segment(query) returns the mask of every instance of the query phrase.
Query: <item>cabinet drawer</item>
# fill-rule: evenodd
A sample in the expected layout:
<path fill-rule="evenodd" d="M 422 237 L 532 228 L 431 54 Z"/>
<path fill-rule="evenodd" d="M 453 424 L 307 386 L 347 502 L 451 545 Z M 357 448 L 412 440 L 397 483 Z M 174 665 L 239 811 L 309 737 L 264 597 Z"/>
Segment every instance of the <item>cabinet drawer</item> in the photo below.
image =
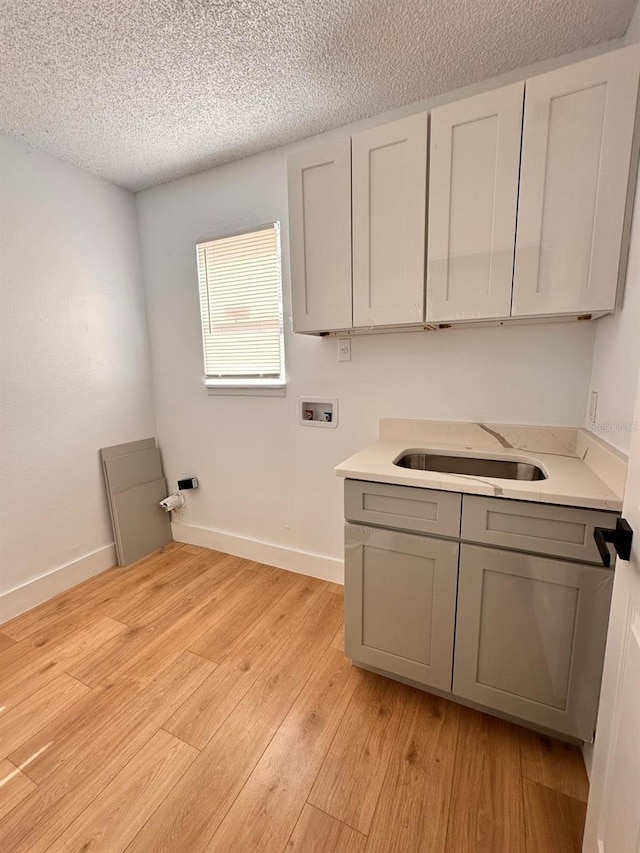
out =
<path fill-rule="evenodd" d="M 441 536 L 458 538 L 460 530 L 460 517 L 462 496 L 456 493 L 364 481 L 349 480 L 345 481 L 345 516 L 346 520 Z"/>
<path fill-rule="evenodd" d="M 619 513 L 503 499 L 464 495 L 462 518 L 462 540 L 490 544 L 500 547 L 567 558 L 597 564 L 602 564 L 593 535 L 594 526 L 614 528 Z"/>

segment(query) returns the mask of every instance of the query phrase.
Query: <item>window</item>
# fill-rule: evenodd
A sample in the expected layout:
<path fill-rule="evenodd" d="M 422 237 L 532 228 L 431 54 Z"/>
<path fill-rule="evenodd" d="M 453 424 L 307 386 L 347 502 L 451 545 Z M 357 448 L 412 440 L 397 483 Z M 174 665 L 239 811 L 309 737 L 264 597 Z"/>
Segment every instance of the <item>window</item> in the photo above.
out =
<path fill-rule="evenodd" d="M 258 229 L 197 244 L 197 261 L 204 350 L 205 384 L 211 389 L 227 389 L 232 394 L 234 389 L 283 389 L 285 384 L 279 222 Z"/>

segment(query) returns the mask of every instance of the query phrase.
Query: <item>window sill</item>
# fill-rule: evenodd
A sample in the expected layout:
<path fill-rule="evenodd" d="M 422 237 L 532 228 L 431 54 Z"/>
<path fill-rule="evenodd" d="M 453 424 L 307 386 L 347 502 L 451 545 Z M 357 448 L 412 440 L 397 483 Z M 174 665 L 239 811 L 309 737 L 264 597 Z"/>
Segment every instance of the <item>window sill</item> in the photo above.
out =
<path fill-rule="evenodd" d="M 286 385 L 205 385 L 207 394 L 211 396 L 257 396 L 284 397 L 286 394 Z"/>

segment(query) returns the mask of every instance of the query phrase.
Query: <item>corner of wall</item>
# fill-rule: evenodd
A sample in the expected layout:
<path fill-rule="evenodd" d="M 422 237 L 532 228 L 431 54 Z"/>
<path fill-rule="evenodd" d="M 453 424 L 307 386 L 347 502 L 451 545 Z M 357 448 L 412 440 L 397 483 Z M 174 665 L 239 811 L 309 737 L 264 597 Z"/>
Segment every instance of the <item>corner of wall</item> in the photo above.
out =
<path fill-rule="evenodd" d="M 636 3 L 636 8 L 630 22 L 624 37 L 624 42 L 626 45 L 640 42 L 640 3 Z"/>
<path fill-rule="evenodd" d="M 637 332 L 640 313 L 640 183 L 636 181 L 636 194 L 631 224 L 629 252 L 622 306 L 617 312 L 597 319 L 586 411 L 585 427 L 621 452 L 628 454 L 631 434 L 634 428 L 634 391 L 640 366 L 640 343 Z M 589 420 L 589 400 L 594 390 L 598 395 L 595 422 Z"/>

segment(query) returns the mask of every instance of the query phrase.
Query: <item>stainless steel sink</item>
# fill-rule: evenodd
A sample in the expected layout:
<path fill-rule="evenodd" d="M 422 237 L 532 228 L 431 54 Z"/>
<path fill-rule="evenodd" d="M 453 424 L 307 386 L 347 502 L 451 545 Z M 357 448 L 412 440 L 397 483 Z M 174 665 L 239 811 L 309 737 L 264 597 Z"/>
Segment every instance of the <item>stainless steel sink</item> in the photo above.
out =
<path fill-rule="evenodd" d="M 393 463 L 397 466 L 411 469 L 494 478 L 532 481 L 546 479 L 546 474 L 535 464 L 502 459 L 491 459 L 430 453 L 417 451 L 412 451 L 404 454 Z"/>

